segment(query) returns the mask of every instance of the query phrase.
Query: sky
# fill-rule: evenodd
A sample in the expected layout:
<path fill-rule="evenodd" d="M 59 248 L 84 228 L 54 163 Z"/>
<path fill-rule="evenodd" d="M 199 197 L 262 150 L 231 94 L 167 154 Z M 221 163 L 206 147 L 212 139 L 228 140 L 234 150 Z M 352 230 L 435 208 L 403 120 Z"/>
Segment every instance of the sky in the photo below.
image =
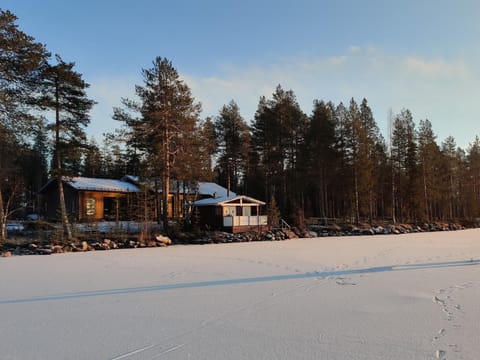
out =
<path fill-rule="evenodd" d="M 88 134 L 101 139 L 102 133 L 111 132 L 122 125 L 111 119 L 114 107 L 121 105 L 121 97 L 135 99 L 134 86 L 142 84 L 141 70 L 150 68 L 155 57 L 160 56 L 170 60 L 203 108 L 202 117 L 217 116 L 222 106 L 233 100 L 239 105 L 241 114 L 248 123 L 254 118 L 260 96 L 271 97 L 277 85 L 294 92 L 303 111 L 310 115 L 315 99 L 348 104 L 352 97 L 359 103 L 366 98 L 382 133 L 387 139 L 389 113 L 398 114 L 404 108 L 411 110 L 416 123 L 426 118 L 431 121 L 439 144 L 452 135 L 460 147 L 467 148 L 480 131 L 476 106 L 479 100 L 480 70 L 480 23 L 478 19 L 480 4 L 479 0 L 412 0 L 396 1 L 374 0 L 174 0 L 110 0 L 0 0 L 0 8 L 14 13 L 19 19 L 17 23 L 20 29 L 44 44 L 50 52 L 76 64 L 75 68 L 90 85 L 88 95 L 98 102 L 92 111 Z"/>

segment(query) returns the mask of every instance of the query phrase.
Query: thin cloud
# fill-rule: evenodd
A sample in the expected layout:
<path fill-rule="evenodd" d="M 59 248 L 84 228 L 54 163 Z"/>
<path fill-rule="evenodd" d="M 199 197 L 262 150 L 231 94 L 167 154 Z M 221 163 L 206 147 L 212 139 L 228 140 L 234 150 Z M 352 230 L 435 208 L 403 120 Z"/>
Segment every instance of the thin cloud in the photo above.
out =
<path fill-rule="evenodd" d="M 463 60 L 427 59 L 416 56 L 392 56 L 371 47 L 352 46 L 343 53 L 330 56 L 290 58 L 265 67 L 245 67 L 225 66 L 214 76 L 203 77 L 190 73 L 181 73 L 182 77 L 192 90 L 193 96 L 202 103 L 203 116 L 216 116 L 222 106 L 233 99 L 239 105 L 242 116 L 248 121 L 253 119 L 261 95 L 270 98 L 277 85 L 281 84 L 284 89 L 292 89 L 295 93 L 302 109 L 307 113 L 311 112 L 313 99 L 321 99 L 336 103 L 347 102 L 353 97 L 359 101 L 365 97 L 369 102 L 380 128 L 385 131 L 389 108 L 399 112 L 403 107 L 409 108 L 417 119 L 430 118 L 441 140 L 451 134 L 458 139 L 459 145 L 466 144 L 471 141 L 472 134 L 478 132 L 474 127 L 474 118 L 476 103 L 476 85 L 480 79 L 476 76 L 475 67 Z M 91 90 L 99 104 L 95 114 L 102 117 L 100 125 L 95 117 L 92 122 L 92 128 L 104 126 L 108 128 L 117 122 L 109 123 L 113 107 L 120 105 L 120 97 L 133 97 L 134 85 L 141 83 L 141 79 L 127 78 L 93 80 Z M 456 128 L 452 130 L 451 125 L 455 119 Z"/>
<path fill-rule="evenodd" d="M 444 60 L 440 59 L 431 60 L 423 59 L 416 57 L 407 57 L 405 60 L 405 65 L 408 70 L 424 76 L 435 77 L 464 77 L 468 75 L 468 70 L 466 66 L 463 62 L 459 62 L 449 63 Z"/>

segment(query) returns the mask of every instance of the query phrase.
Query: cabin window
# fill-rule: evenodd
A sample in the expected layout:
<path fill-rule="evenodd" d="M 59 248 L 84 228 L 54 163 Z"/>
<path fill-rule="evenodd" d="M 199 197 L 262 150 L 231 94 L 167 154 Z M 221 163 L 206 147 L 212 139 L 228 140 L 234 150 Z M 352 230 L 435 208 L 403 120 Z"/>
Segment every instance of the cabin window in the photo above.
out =
<path fill-rule="evenodd" d="M 240 206 L 236 206 L 236 216 L 243 216 L 243 208 Z"/>
<path fill-rule="evenodd" d="M 118 198 L 110 197 L 104 197 L 104 212 L 103 216 L 105 220 L 117 220 L 118 218 L 118 213 L 119 207 Z"/>
<path fill-rule="evenodd" d="M 96 212 L 96 199 L 94 198 L 87 198 L 85 203 L 86 209 L 86 216 L 95 216 Z"/>
<path fill-rule="evenodd" d="M 251 207 L 250 212 L 251 210 L 251 214 L 252 216 L 256 216 L 258 215 L 257 208 L 258 207 Z"/>

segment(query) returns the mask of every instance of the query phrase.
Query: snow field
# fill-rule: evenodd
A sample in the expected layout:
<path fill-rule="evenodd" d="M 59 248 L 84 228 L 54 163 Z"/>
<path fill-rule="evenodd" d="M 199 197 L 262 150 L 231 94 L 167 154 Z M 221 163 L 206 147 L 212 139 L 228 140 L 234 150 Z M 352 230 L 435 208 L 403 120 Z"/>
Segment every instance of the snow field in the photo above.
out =
<path fill-rule="evenodd" d="M 480 229 L 453 232 L 421 233 L 408 235 L 298 239 L 280 242 L 241 243 L 62 254 L 49 256 L 25 256 L 0 259 L 0 359 L 7 359 L 356 359 L 479 359 L 480 309 Z"/>

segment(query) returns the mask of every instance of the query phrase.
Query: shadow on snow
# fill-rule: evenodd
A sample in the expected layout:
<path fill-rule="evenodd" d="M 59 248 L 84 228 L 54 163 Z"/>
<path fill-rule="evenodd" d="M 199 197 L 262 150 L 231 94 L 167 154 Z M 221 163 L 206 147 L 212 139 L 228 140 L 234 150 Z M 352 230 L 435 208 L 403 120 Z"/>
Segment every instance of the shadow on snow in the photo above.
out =
<path fill-rule="evenodd" d="M 441 268 L 480 265 L 480 259 L 474 260 L 475 259 L 468 260 L 415 264 L 384 266 L 375 267 L 360 269 L 350 269 L 334 271 L 315 272 L 258 277 L 254 277 L 231 279 L 169 284 L 140 287 L 136 287 L 124 288 L 78 292 L 46 296 L 14 299 L 8 299 L 0 300 L 0 305 L 41 302 L 63 300 L 112 295 L 139 293 L 183 289 L 231 285 L 257 283 L 286 280 L 314 278 L 323 278 L 339 276 L 343 276 L 398 271 L 432 269 Z"/>

